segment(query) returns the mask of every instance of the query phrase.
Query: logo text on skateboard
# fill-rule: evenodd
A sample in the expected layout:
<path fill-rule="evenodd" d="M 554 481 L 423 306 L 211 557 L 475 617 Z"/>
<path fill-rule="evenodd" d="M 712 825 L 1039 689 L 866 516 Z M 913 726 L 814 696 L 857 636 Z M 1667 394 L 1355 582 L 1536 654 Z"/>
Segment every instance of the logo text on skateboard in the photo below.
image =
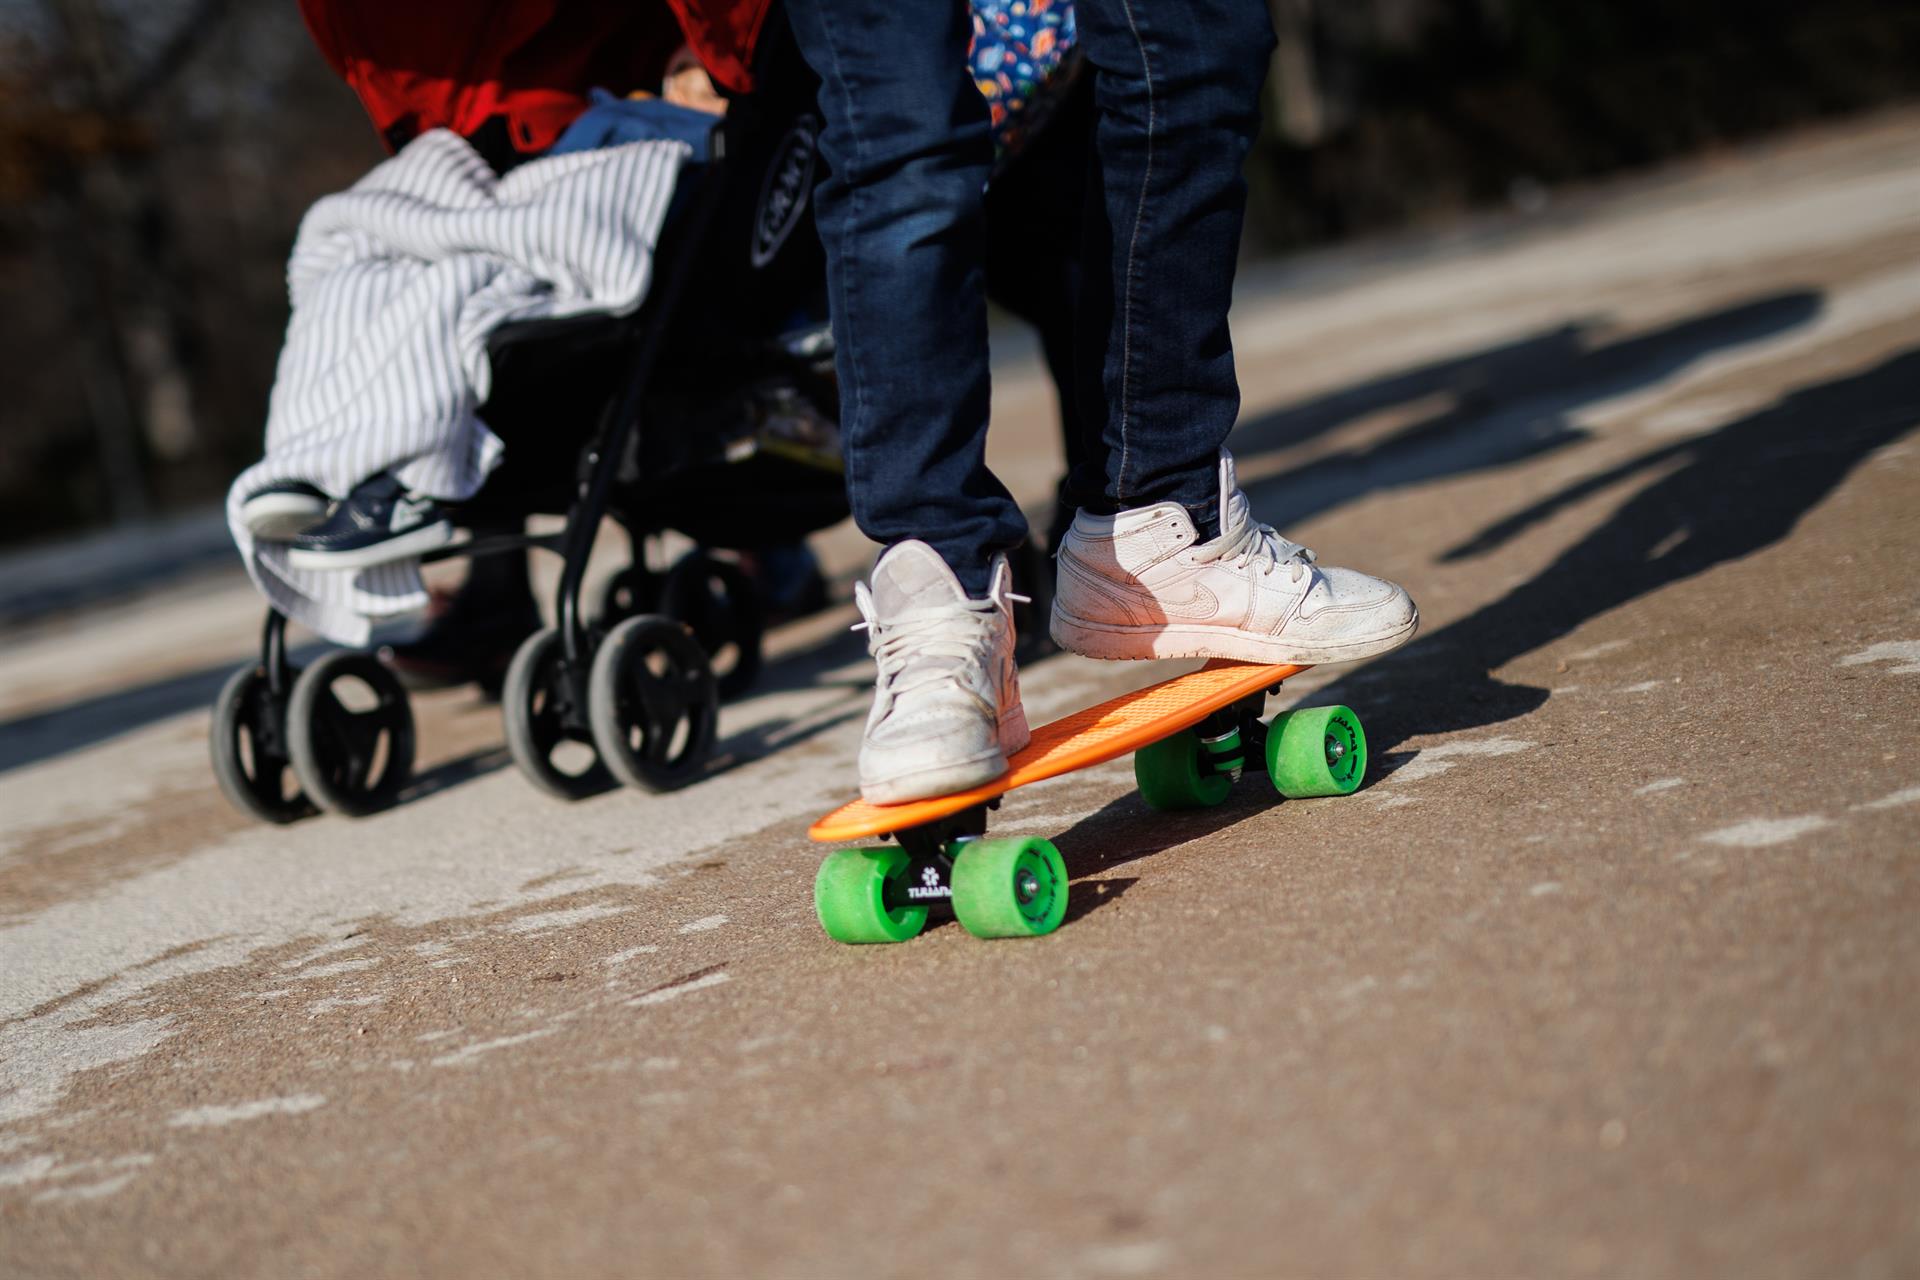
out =
<path fill-rule="evenodd" d="M 951 890 L 949 886 L 942 884 L 940 875 L 936 867 L 928 866 L 923 869 L 921 876 L 922 884 L 908 886 L 908 895 L 910 899 L 951 898 Z"/>

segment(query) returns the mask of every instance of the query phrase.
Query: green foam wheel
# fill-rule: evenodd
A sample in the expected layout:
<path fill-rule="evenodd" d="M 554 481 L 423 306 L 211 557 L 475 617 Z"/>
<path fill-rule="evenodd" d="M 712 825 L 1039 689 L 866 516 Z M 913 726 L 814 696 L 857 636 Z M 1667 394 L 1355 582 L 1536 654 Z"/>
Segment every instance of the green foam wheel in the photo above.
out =
<path fill-rule="evenodd" d="M 905 872 L 910 860 L 907 852 L 896 847 L 837 849 L 825 857 L 816 876 L 814 897 L 817 915 L 825 932 L 837 941 L 856 944 L 901 942 L 916 936 L 926 925 L 927 907 L 918 906 L 889 910 L 884 901 L 887 884 Z"/>
<path fill-rule="evenodd" d="M 1068 879 L 1063 861 L 1053 843 L 1039 838 L 979 838 L 957 844 L 951 881 L 953 909 L 962 926 L 974 936 L 984 938 L 1029 936 L 1049 933 L 1060 925 L 1067 907 Z"/>
<path fill-rule="evenodd" d="M 1136 751 L 1133 759 L 1137 788 L 1143 800 L 1155 810 L 1170 811 L 1212 807 L 1226 800 L 1232 780 L 1224 774 L 1211 771 L 1203 763 L 1204 747 L 1196 733 L 1188 728 Z"/>
<path fill-rule="evenodd" d="M 1275 716 L 1267 731 L 1266 756 L 1269 775 L 1278 792 L 1289 799 L 1343 795 L 1356 791 L 1365 776 L 1367 760 L 1366 740 L 1358 716 L 1345 705 L 1295 709 Z"/>

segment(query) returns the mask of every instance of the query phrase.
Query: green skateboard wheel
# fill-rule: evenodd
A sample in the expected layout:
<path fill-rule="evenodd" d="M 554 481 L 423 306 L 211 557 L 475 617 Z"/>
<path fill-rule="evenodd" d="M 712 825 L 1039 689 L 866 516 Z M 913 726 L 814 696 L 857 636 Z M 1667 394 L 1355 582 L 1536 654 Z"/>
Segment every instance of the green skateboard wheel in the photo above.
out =
<path fill-rule="evenodd" d="M 1203 768 L 1204 746 L 1195 732 L 1187 728 L 1136 751 L 1133 759 L 1137 788 L 1143 800 L 1155 810 L 1172 811 L 1212 807 L 1226 800 L 1232 780 L 1224 774 Z"/>
<path fill-rule="evenodd" d="M 1306 798 L 1349 794 L 1358 788 L 1364 778 L 1367 761 L 1366 739 L 1357 715 L 1345 706 L 1294 709 L 1275 716 L 1268 729 L 1266 755 L 1269 776 L 1279 793 L 1288 798 Z"/>
<path fill-rule="evenodd" d="M 961 925 L 975 937 L 988 938 L 1042 935 L 1055 930 L 1064 918 L 1068 896 L 1068 878 L 1064 864 L 1054 844 L 1042 838 L 980 838 L 957 843 L 952 878 L 952 905 Z"/>
<path fill-rule="evenodd" d="M 896 847 L 839 849 L 828 854 L 817 872 L 814 890 L 816 913 L 825 932 L 835 940 L 849 944 L 902 942 L 916 936 L 925 926 L 928 911 L 923 905 L 889 910 L 884 902 L 887 883 L 903 874 L 910 860 L 907 852 Z"/>

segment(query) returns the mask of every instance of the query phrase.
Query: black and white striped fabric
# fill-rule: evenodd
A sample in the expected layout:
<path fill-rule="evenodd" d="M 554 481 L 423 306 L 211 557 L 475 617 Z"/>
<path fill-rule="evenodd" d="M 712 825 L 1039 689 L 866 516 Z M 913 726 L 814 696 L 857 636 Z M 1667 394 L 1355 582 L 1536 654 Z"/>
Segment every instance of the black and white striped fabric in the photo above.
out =
<path fill-rule="evenodd" d="M 313 572 L 289 568 L 282 546 L 253 543 L 239 516 L 245 497 L 271 482 L 304 481 L 338 498 L 372 475 L 391 470 L 415 494 L 455 501 L 470 497 L 501 458 L 501 444 L 475 413 L 491 389 L 486 337 L 503 322 L 591 313 L 628 314 L 641 304 L 649 286 L 657 237 L 689 147 L 677 142 L 651 141 L 530 161 L 499 178 L 465 140 L 447 130 L 425 133 L 347 190 L 316 202 L 302 221 L 287 270 L 292 312 L 269 403 L 264 458 L 237 478 L 227 498 L 229 525 L 256 584 L 277 608 L 338 643 L 363 645 L 373 619 L 417 609 L 427 602 L 416 563 L 406 562 L 361 571 Z"/>

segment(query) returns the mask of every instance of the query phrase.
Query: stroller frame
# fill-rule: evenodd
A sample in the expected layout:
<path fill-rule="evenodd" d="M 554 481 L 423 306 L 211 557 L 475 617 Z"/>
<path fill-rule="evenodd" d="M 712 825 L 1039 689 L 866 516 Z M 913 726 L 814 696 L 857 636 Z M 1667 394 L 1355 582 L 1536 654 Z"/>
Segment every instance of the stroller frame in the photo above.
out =
<path fill-rule="evenodd" d="M 623 471 L 638 457 L 647 395 L 668 330 L 716 226 L 715 213 L 730 185 L 742 180 L 729 158 L 751 152 L 750 139 L 783 122 L 755 94 L 736 99 L 711 130 L 707 163 L 690 166 L 655 255 L 660 266 L 646 301 L 623 326 L 614 348 L 630 353 L 623 375 L 576 460 L 561 531 L 482 535 L 424 554 L 421 563 L 543 550 L 562 558 L 552 628 L 535 633 L 516 652 L 501 693 L 509 751 L 531 781 L 552 794 L 570 798 L 602 790 L 616 779 L 650 791 L 678 787 L 700 775 L 713 748 L 720 692 L 706 653 L 685 621 L 650 612 L 589 626 L 582 600 L 589 557 L 602 523 L 614 509 Z M 288 653 L 286 614 L 270 607 L 263 623 L 259 661 L 234 672 L 215 703 L 211 754 L 222 791 L 241 809 L 267 822 L 288 823 L 321 809 L 356 816 L 389 806 L 411 778 L 415 731 L 406 693 L 393 673 L 370 653 L 338 649 L 302 671 Z M 759 636 L 750 580 L 734 565 L 695 552 L 674 571 L 704 591 L 714 580 L 736 603 L 741 668 L 757 668 Z M 776 167 L 812 182 L 814 126 L 803 113 L 774 149 L 755 222 L 763 223 Z M 754 58 L 762 78 L 782 58 L 799 65 L 789 32 L 771 20 Z M 589 745 L 595 757 L 585 769 L 568 770 L 555 762 L 554 751 L 566 742 Z M 780 238 L 792 233 L 809 201 L 803 187 Z M 760 268 L 764 226 L 756 225 L 752 265 Z M 357 684 L 357 698 L 338 696 Z M 675 574 L 662 594 L 672 599 Z M 551 331 L 573 322 L 546 322 Z"/>

